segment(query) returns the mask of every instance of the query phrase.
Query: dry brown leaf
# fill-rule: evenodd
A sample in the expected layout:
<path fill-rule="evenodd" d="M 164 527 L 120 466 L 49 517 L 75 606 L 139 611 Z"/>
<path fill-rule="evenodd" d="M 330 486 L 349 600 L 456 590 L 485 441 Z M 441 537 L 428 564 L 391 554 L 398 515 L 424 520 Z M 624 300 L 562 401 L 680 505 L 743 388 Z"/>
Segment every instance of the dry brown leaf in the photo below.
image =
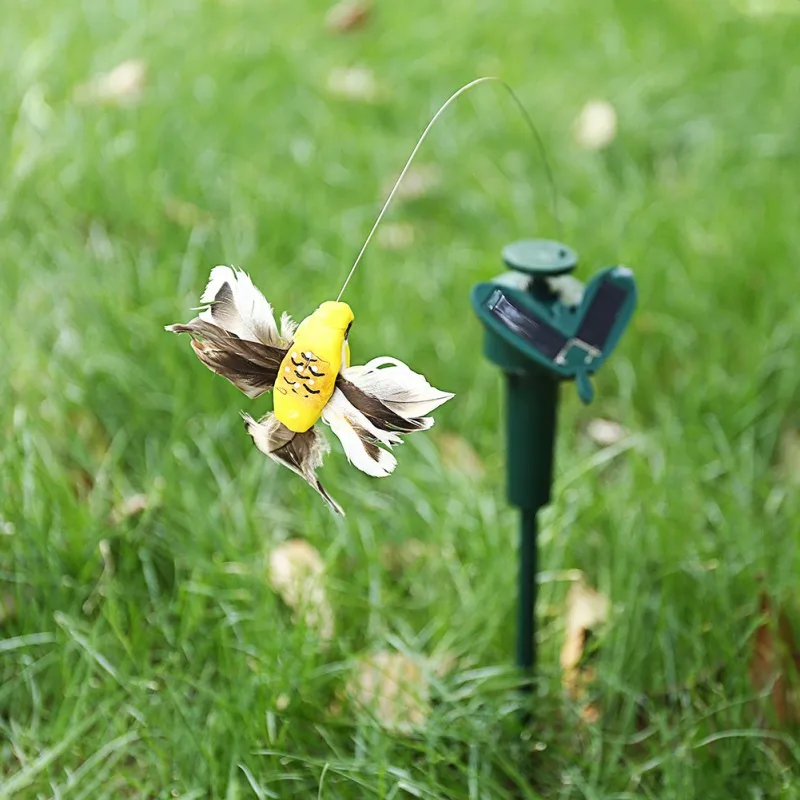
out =
<path fill-rule="evenodd" d="M 441 174 L 438 168 L 433 165 L 412 166 L 406 173 L 399 185 L 394 200 L 403 201 L 414 201 L 425 197 L 433 193 L 441 184 Z M 396 176 L 384 185 L 381 193 L 384 198 L 388 196 L 397 180 Z"/>
<path fill-rule="evenodd" d="M 347 68 L 335 68 L 328 74 L 327 85 L 328 91 L 337 98 L 366 103 L 374 102 L 378 97 L 379 93 L 377 83 L 373 74 L 369 69 L 362 67 L 351 67 Z"/>
<path fill-rule="evenodd" d="M 145 84 L 147 68 L 144 62 L 137 59 L 132 59 L 121 63 L 110 71 L 96 76 L 84 84 L 77 87 L 75 91 L 75 101 L 81 104 L 96 105 L 133 105 L 141 99 Z"/>
<path fill-rule="evenodd" d="M 112 510 L 109 519 L 110 524 L 114 525 L 118 525 L 125 520 L 137 516 L 141 514 L 149 508 L 151 504 L 151 498 L 146 493 L 138 493 L 122 499 Z"/>
<path fill-rule="evenodd" d="M 596 444 L 602 447 L 607 447 L 619 442 L 627 436 L 627 432 L 624 427 L 617 422 L 605 419 L 596 418 L 590 421 L 587 427 L 587 433 L 590 439 Z"/>
<path fill-rule="evenodd" d="M 100 465 L 105 459 L 111 446 L 111 440 L 103 424 L 91 411 L 83 409 L 74 409 L 67 414 L 71 433 L 71 437 L 63 442 L 73 450 L 73 455 L 70 459 L 69 473 L 73 490 L 79 499 L 86 500 L 94 490 L 96 477 L 100 470 Z"/>
<path fill-rule="evenodd" d="M 70 481 L 76 497 L 81 500 L 86 500 L 94 489 L 95 479 L 93 475 L 85 469 L 81 467 L 69 469 Z"/>
<path fill-rule="evenodd" d="M 335 33 L 345 33 L 363 27 L 368 21 L 373 9 L 372 3 L 365 0 L 342 0 L 329 9 L 325 18 L 325 25 L 327 29 Z"/>
<path fill-rule="evenodd" d="M 269 581 L 274 590 L 294 612 L 295 620 L 302 619 L 309 628 L 316 631 L 322 640 L 328 641 L 333 637 L 334 627 L 333 610 L 329 602 L 324 583 L 324 563 L 318 551 L 310 544 L 304 540 L 294 539 L 281 544 L 270 553 L 269 564 Z"/>
<path fill-rule="evenodd" d="M 594 682 L 596 676 L 593 668 L 580 666 L 590 631 L 607 622 L 610 605 L 608 598 L 604 595 L 586 584 L 584 580 L 579 580 L 572 585 L 567 595 L 566 604 L 565 635 L 560 655 L 560 662 L 562 670 L 562 685 L 568 695 L 573 701 L 582 705 L 581 715 L 586 722 L 596 722 L 600 714 L 599 709 L 593 704 L 584 702 L 590 685 Z"/>
<path fill-rule="evenodd" d="M 584 722 L 590 725 L 596 724 L 600 720 L 601 714 L 599 706 L 595 703 L 589 703 L 582 705 L 579 712 L 581 717 Z M 593 675 L 588 682 L 591 683 L 594 679 Z"/>
<path fill-rule="evenodd" d="M 749 668 L 750 682 L 758 693 L 769 692 L 776 719 L 782 725 L 800 724 L 800 697 L 798 690 L 800 675 L 800 656 L 791 623 L 783 610 L 776 610 L 768 595 L 762 591 L 759 603 L 759 613 L 763 619 L 753 636 L 752 642 L 753 648 Z"/>
<path fill-rule="evenodd" d="M 373 714 L 380 725 L 388 730 L 404 733 L 410 733 L 424 728 L 430 712 L 430 690 L 428 680 L 423 670 L 416 661 L 401 653 L 380 651 L 358 661 L 353 675 L 346 688 L 346 693 L 354 703 Z"/>
<path fill-rule="evenodd" d="M 406 249 L 412 245 L 414 241 L 415 233 L 413 226 L 407 223 L 387 223 L 378 230 L 377 240 L 379 245 L 385 249 L 390 250 L 399 250 Z"/>
<path fill-rule="evenodd" d="M 443 433 L 438 436 L 437 441 L 443 464 L 450 470 L 461 473 L 470 478 L 477 480 L 483 478 L 485 474 L 485 468 L 477 453 L 468 441 L 459 435 L 450 433 Z"/>
<path fill-rule="evenodd" d="M 617 129 L 617 115 L 613 106 L 605 100 L 592 100 L 585 105 L 575 121 L 573 128 L 573 135 L 578 146 L 584 149 L 596 151 L 607 147 L 616 139 Z"/>

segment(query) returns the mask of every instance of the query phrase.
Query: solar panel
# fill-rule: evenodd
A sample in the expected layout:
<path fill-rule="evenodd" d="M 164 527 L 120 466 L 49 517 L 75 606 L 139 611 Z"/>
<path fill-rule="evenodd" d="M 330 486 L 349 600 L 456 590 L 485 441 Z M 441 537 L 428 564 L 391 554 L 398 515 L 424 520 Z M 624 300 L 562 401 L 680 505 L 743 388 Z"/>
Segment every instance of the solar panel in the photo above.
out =
<path fill-rule="evenodd" d="M 562 334 L 542 320 L 534 316 L 531 311 L 520 307 L 498 289 L 493 292 L 486 303 L 487 308 L 498 320 L 515 333 L 521 336 L 535 346 L 537 350 L 550 360 L 554 360 L 568 342 L 567 338 Z"/>
<path fill-rule="evenodd" d="M 627 296 L 627 292 L 609 279 L 604 279 L 597 292 L 594 296 L 577 333 L 576 338 L 598 350 L 603 351 L 610 332 L 618 317 Z"/>

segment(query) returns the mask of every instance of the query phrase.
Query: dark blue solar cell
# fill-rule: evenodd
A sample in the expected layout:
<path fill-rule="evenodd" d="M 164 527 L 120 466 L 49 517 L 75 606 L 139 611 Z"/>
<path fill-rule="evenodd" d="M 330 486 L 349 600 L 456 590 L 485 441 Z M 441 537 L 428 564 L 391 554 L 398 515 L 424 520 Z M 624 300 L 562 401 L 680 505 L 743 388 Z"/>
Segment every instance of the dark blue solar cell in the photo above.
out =
<path fill-rule="evenodd" d="M 564 335 L 533 314 L 530 310 L 521 308 L 498 289 L 490 297 L 486 304 L 487 309 L 502 323 L 509 329 L 529 342 L 548 359 L 554 360 L 564 347 L 568 340 Z"/>
<path fill-rule="evenodd" d="M 610 280 L 604 279 L 594 297 L 575 337 L 600 351 L 603 350 L 609 334 L 619 315 L 628 293 Z"/>

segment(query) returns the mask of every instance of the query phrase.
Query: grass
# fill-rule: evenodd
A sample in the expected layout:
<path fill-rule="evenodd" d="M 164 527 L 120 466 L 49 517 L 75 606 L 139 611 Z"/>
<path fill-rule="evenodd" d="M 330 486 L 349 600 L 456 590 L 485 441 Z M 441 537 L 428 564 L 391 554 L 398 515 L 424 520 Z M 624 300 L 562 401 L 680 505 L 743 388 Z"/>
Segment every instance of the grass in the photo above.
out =
<path fill-rule="evenodd" d="M 249 0 L 179 0 L 174 3 L 33 0 L 4 7 L 0 38 L 0 287 L 6 311 L 0 331 L 0 588 L 11 611 L 0 629 L 0 797 L 617 798 L 800 798 L 800 755 L 787 730 L 757 726 L 747 668 L 762 575 L 775 601 L 797 609 L 799 496 L 775 465 L 779 435 L 799 423 L 797 256 L 800 245 L 798 16 L 746 17 L 722 0 L 531 2 L 381 4 L 366 30 L 339 37 L 325 31 L 323 3 L 265 4 Z M 396 175 L 428 117 L 456 86 L 485 73 L 499 73 L 515 87 L 541 128 L 562 194 L 563 239 L 580 251 L 583 279 L 599 266 L 622 262 L 636 269 L 641 307 L 619 350 L 597 378 L 597 401 L 584 409 L 569 385 L 562 392 L 557 487 L 541 536 L 540 676 L 530 721 L 522 724 L 513 657 L 515 516 L 504 504 L 500 378 L 477 354 L 482 334 L 467 302 L 471 284 L 500 271 L 499 248 L 516 238 L 556 235 L 543 174 L 522 123 L 497 88 L 483 87 L 450 111 L 421 154 L 444 178 L 438 192 L 392 209 L 387 220 L 413 224 L 414 245 L 396 252 L 372 245 L 346 296 L 357 314 L 351 342 L 355 361 L 392 353 L 458 396 L 437 414 L 437 429 L 404 446 L 397 474 L 380 483 L 354 472 L 335 448 L 322 473 L 350 515 L 338 522 L 300 480 L 266 462 L 247 440 L 237 412 L 264 410 L 206 371 L 162 325 L 187 319 L 212 265 L 231 262 L 247 269 L 274 304 L 300 318 L 335 294 L 374 217 L 386 183 Z M 328 710 L 355 659 L 379 647 L 423 655 L 449 651 L 460 659 L 452 675 L 434 681 L 435 707 L 423 734 L 393 734 L 347 705 L 338 715 Z M 614 611 L 597 656 L 600 723 L 586 727 L 561 695 L 558 668 L 565 569 L 577 568 L 612 599 Z M 328 650 L 284 608 L 265 580 L 269 550 L 289 537 L 305 537 L 323 553 L 338 635 Z M 128 58 L 144 58 L 150 71 L 141 104 L 128 108 L 75 105 L 74 87 Z M 578 150 L 567 134 L 584 101 L 610 99 L 620 115 L 620 137 L 602 154 Z M 336 99 L 325 90 L 331 68 L 358 64 L 370 67 L 386 94 L 373 105 Z M 478 450 L 487 475 L 476 482 L 443 466 L 441 432 L 456 433 Z M 594 415 L 619 419 L 633 434 L 629 447 L 598 453 L 583 431 Z M 397 574 L 381 566 L 382 547 L 422 538 L 434 553 Z M 152 498 L 145 513 L 111 525 L 113 507 L 137 492 Z"/>

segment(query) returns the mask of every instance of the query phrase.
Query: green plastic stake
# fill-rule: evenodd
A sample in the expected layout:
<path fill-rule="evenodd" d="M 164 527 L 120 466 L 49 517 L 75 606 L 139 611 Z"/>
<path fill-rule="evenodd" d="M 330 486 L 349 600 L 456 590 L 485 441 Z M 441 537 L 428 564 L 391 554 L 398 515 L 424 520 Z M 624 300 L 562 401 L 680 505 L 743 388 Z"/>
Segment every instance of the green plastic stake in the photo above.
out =
<path fill-rule="evenodd" d="M 580 399 L 587 404 L 594 397 L 590 377 L 604 362 L 616 346 L 633 313 L 636 302 L 636 288 L 631 270 L 617 266 L 600 271 L 585 287 L 570 275 L 578 264 L 577 254 L 563 243 L 546 240 L 528 240 L 507 245 L 502 258 L 511 271 L 473 288 L 471 304 L 485 328 L 485 355 L 506 374 L 507 495 L 510 503 L 520 509 L 517 636 L 517 664 L 530 678 L 536 659 L 535 613 L 537 562 L 537 520 L 539 511 L 550 502 L 551 496 L 560 381 L 575 380 Z"/>

